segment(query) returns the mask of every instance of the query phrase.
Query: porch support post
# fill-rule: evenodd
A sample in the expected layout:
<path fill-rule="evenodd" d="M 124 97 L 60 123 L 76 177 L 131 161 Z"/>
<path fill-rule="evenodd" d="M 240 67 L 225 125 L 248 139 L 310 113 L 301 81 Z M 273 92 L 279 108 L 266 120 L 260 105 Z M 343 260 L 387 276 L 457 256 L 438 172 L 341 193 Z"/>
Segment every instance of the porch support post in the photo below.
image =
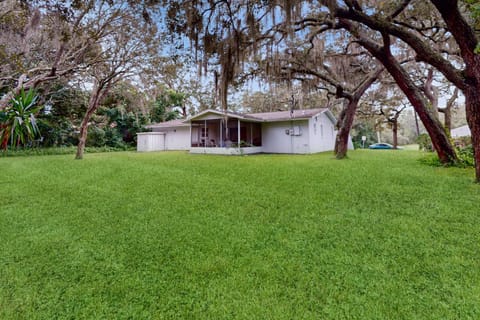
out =
<path fill-rule="evenodd" d="M 204 120 L 204 148 L 208 147 L 207 146 L 207 138 L 208 140 L 207 131 L 207 120 Z"/>
<path fill-rule="evenodd" d="M 224 147 L 223 143 L 223 139 L 222 124 L 222 120 L 221 118 L 219 122 L 220 136 L 220 140 L 218 144 L 219 147 Z"/>
<path fill-rule="evenodd" d="M 249 123 L 250 127 L 250 145 L 253 146 L 253 123 L 251 122 Z"/>
<path fill-rule="evenodd" d="M 237 136 L 238 144 L 238 148 L 240 148 L 240 132 L 241 134 L 240 125 L 240 119 L 237 119 L 238 127 L 237 129 L 238 133 L 238 138 Z"/>
<path fill-rule="evenodd" d="M 197 128 L 197 147 L 201 147 L 200 143 L 201 141 L 201 122 L 197 123 L 200 125 Z"/>
<path fill-rule="evenodd" d="M 193 146 L 192 139 L 192 122 L 190 122 L 190 128 L 189 126 L 190 136 L 190 148 L 194 147 Z"/>

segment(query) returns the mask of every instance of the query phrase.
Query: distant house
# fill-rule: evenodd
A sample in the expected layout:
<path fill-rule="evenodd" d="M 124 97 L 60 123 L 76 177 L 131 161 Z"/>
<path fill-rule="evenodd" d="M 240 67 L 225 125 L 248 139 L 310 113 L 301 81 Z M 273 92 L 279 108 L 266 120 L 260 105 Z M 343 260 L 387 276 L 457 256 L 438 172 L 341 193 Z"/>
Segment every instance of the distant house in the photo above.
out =
<path fill-rule="evenodd" d="M 188 150 L 192 153 L 235 154 L 270 153 L 305 154 L 333 150 L 336 136 L 335 124 L 336 120 L 331 111 L 325 108 L 261 113 L 249 113 L 245 114 L 212 110 L 206 110 L 185 120 L 175 120 L 148 126 L 153 132 L 138 133 L 137 151 L 178 150 Z M 349 148 L 353 150 L 353 144 L 349 140 Z"/>
<path fill-rule="evenodd" d="M 471 136 L 471 132 L 467 124 L 463 126 L 459 127 L 451 130 L 451 136 L 452 138 L 469 137 Z"/>

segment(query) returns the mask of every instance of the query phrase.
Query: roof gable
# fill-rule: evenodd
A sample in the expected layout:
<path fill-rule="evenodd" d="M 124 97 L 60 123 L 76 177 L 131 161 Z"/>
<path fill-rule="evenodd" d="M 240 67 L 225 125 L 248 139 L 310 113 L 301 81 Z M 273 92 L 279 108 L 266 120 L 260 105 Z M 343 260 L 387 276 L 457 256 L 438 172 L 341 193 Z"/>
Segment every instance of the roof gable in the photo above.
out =
<path fill-rule="evenodd" d="M 197 121 L 202 120 L 217 119 L 221 119 L 225 117 L 244 120 L 248 120 L 257 121 L 262 120 L 247 114 L 245 114 L 228 111 L 226 112 L 210 109 L 208 109 L 190 117 L 187 121 Z"/>

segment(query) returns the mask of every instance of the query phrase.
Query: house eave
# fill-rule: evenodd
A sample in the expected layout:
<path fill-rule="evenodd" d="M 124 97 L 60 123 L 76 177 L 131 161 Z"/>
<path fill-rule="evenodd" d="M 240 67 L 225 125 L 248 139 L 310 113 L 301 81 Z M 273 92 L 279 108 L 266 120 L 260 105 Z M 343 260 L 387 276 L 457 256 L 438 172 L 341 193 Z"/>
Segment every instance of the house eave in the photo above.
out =
<path fill-rule="evenodd" d="M 160 125 L 156 124 L 146 125 L 145 128 L 150 129 L 156 129 L 171 128 L 188 127 L 191 125 L 188 123 L 181 123 L 183 124 L 171 125 Z"/>
<path fill-rule="evenodd" d="M 217 119 L 221 119 L 225 117 L 237 119 L 245 121 L 254 122 L 263 122 L 263 120 L 252 116 L 248 116 L 236 113 L 230 112 L 224 112 L 211 109 L 207 109 L 207 110 L 201 112 L 193 116 L 184 121 L 190 123 L 193 121 L 203 121 L 202 117 L 208 114 L 213 114 L 219 117 Z"/>
<path fill-rule="evenodd" d="M 280 122 L 297 121 L 302 121 L 308 120 L 311 118 L 309 117 L 304 117 L 298 118 L 298 117 L 296 118 L 286 118 L 276 119 L 268 120 L 264 120 L 261 122 L 268 123 Z"/>

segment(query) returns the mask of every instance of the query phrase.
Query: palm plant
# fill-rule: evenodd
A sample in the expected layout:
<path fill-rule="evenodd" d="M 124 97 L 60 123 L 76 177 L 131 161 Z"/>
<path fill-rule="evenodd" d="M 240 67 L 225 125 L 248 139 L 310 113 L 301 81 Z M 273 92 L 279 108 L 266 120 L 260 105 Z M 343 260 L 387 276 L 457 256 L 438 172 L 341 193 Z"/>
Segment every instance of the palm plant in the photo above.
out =
<path fill-rule="evenodd" d="M 43 106 L 37 106 L 38 95 L 32 88 L 26 92 L 22 89 L 18 95 L 12 99 L 5 110 L 0 111 L 0 149 L 7 150 L 8 146 L 17 147 L 21 145 L 25 146 L 29 142 L 34 140 L 40 134 L 36 120 L 35 115 Z"/>

